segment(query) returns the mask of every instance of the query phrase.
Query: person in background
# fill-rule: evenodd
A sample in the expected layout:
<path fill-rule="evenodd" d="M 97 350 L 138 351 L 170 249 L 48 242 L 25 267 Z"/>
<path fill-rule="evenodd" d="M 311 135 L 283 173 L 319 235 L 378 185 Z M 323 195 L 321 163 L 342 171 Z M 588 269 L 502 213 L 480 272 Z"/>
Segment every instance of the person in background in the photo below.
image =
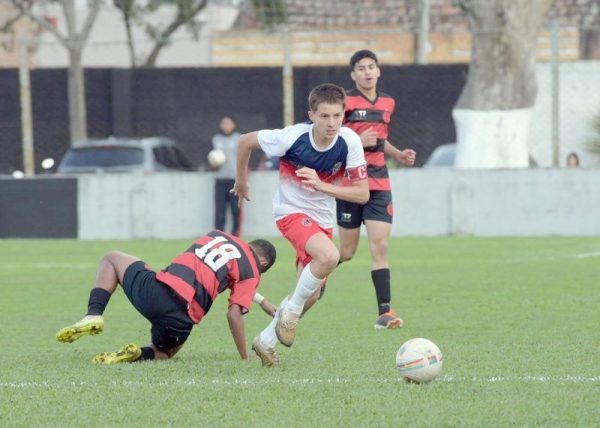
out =
<path fill-rule="evenodd" d="M 575 168 L 580 166 L 580 163 L 578 155 L 574 152 L 570 152 L 566 159 L 566 166 L 570 168 Z"/>
<path fill-rule="evenodd" d="M 371 273 L 377 304 L 378 316 L 374 324 L 375 329 L 393 329 L 403 326 L 403 321 L 391 306 L 391 278 L 389 264 L 388 247 L 393 217 L 393 210 L 391 185 L 385 161 L 385 156 L 391 157 L 394 161 L 409 167 L 414 165 L 416 154 L 412 149 L 401 150 L 393 146 L 388 140 L 390 120 L 395 108 L 395 102 L 392 97 L 378 90 L 377 85 L 381 72 L 376 54 L 369 50 L 361 50 L 354 53 L 350 59 L 351 78 L 355 83 L 355 88 L 347 91 L 344 125 L 355 131 L 360 136 L 366 159 L 370 196 L 368 202 L 363 205 L 344 200 L 337 199 L 337 219 L 340 243 L 340 263 L 352 259 L 358 247 L 361 225 L 365 224 L 372 261 Z"/>
<path fill-rule="evenodd" d="M 230 192 L 234 185 L 236 174 L 236 163 L 238 142 L 240 135 L 236 130 L 236 125 L 234 121 L 231 117 L 225 116 L 220 120 L 220 132 L 213 137 L 212 142 L 213 149 L 222 149 L 226 156 L 225 162 L 215 173 L 214 199 L 215 213 L 215 228 L 219 230 L 224 230 L 225 226 L 228 208 L 231 211 L 232 223 L 231 233 L 235 236 L 241 236 L 241 223 L 242 213 L 238 203 L 238 197 Z"/>

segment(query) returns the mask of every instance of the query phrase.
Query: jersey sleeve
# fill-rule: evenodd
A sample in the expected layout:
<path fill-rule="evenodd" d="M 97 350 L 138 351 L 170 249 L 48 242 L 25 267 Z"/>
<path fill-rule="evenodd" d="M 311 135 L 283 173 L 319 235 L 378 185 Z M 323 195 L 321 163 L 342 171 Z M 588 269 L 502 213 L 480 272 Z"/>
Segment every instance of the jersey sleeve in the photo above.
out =
<path fill-rule="evenodd" d="M 237 304 L 242 307 L 242 313 L 244 314 L 248 312 L 252 304 L 255 293 L 258 287 L 259 281 L 257 278 L 249 278 L 249 279 L 236 283 L 232 288 L 228 302 L 228 306 L 231 306 L 233 304 Z"/>
<path fill-rule="evenodd" d="M 270 157 L 279 157 L 283 156 L 296 140 L 299 134 L 297 126 L 289 126 L 282 129 L 267 129 L 259 131 L 257 137 L 262 150 L 266 154 Z"/>
<path fill-rule="evenodd" d="M 357 180 L 366 179 L 367 175 L 366 162 L 362 145 L 360 138 L 354 131 L 348 128 L 343 128 L 345 131 L 344 139 L 346 140 L 348 147 L 348 153 L 346 161 L 346 178 L 352 181 Z"/>

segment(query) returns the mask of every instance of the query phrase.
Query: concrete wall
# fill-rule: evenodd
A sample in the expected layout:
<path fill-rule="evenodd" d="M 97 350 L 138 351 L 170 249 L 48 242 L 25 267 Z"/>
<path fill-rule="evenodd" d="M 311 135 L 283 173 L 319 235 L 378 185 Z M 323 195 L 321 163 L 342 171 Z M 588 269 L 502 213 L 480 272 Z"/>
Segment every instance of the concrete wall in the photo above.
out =
<path fill-rule="evenodd" d="M 392 232 L 393 236 L 435 236 L 453 234 L 491 236 L 596 235 L 600 235 L 600 170 L 586 169 L 550 169 L 475 171 L 455 171 L 450 168 L 391 171 L 395 216 Z M 98 175 L 80 177 L 78 191 L 79 237 L 83 239 L 183 238 L 193 237 L 213 228 L 213 176 L 209 173 L 180 173 L 149 176 L 115 175 Z M 276 172 L 255 172 L 251 178 L 251 201 L 245 204 L 243 232 L 247 236 L 278 236 L 271 212 L 271 200 L 277 185 L 278 176 Z"/>

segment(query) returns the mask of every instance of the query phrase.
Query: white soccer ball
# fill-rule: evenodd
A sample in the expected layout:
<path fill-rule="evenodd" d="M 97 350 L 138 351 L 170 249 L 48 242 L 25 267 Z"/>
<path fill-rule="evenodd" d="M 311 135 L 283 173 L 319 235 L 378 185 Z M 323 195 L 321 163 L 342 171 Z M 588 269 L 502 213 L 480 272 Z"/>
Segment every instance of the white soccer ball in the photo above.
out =
<path fill-rule="evenodd" d="M 442 354 L 436 344 L 429 340 L 424 338 L 413 338 L 402 344 L 396 354 L 396 365 L 402 377 L 409 382 L 420 383 L 427 383 L 438 377 L 442 372 Z"/>
<path fill-rule="evenodd" d="M 222 166 L 226 161 L 226 156 L 225 152 L 221 149 L 213 149 L 208 153 L 208 157 L 207 158 L 209 163 L 213 168 L 217 168 Z"/>

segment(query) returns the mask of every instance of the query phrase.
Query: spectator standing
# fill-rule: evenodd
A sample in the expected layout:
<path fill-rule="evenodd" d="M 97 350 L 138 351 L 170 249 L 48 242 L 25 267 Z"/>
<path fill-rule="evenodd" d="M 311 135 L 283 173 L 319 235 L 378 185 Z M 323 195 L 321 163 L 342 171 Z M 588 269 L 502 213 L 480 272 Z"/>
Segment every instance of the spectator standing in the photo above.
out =
<path fill-rule="evenodd" d="M 226 222 L 228 208 L 231 211 L 232 223 L 231 234 L 238 237 L 241 236 L 241 218 L 242 214 L 241 209 L 238 204 L 238 197 L 229 191 L 234 187 L 236 172 L 236 163 L 238 142 L 240 135 L 236 130 L 236 123 L 231 117 L 226 116 L 221 119 L 219 129 L 219 133 L 214 136 L 212 140 L 213 149 L 220 149 L 226 154 L 226 161 L 215 173 L 214 199 L 215 213 L 215 228 L 219 230 L 224 230 Z"/>

